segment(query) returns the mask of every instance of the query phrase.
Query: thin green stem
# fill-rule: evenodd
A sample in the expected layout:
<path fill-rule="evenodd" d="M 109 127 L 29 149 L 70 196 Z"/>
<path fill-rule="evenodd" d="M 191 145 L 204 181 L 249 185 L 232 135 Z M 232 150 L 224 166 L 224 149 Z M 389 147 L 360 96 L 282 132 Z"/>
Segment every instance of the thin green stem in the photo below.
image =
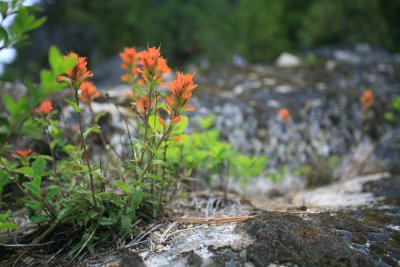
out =
<path fill-rule="evenodd" d="M 89 170 L 90 188 L 91 186 L 92 197 L 94 202 L 94 206 L 97 207 L 97 203 L 95 195 L 94 184 L 93 179 L 92 170 L 90 162 L 88 153 L 86 147 L 86 143 L 83 134 L 83 129 L 81 115 L 80 111 L 78 109 L 77 113 L 79 128 L 80 132 L 81 142 L 83 147 L 85 160 L 87 164 Z M 75 101 L 78 107 L 79 109 L 80 107 L 79 102 L 78 91 L 76 90 L 74 90 L 75 94 L 74 95 Z"/>

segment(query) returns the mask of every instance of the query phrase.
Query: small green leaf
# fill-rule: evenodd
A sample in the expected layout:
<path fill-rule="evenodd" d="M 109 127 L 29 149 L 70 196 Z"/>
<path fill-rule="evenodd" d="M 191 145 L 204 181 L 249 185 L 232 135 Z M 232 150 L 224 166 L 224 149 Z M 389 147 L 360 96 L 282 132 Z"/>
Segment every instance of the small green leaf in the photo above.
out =
<path fill-rule="evenodd" d="M 40 196 L 41 193 L 40 188 L 33 184 L 34 183 L 29 182 L 25 182 L 24 184 L 23 182 L 23 186 L 33 194 L 36 196 Z"/>
<path fill-rule="evenodd" d="M 86 139 L 88 135 L 92 132 L 99 133 L 101 129 L 100 126 L 96 125 L 92 126 L 94 127 L 90 127 L 85 130 L 83 134 L 83 137 Z"/>
<path fill-rule="evenodd" d="M 16 224 L 10 223 L 6 223 L 0 222 L 0 231 L 7 230 L 18 229 L 18 226 Z"/>
<path fill-rule="evenodd" d="M 30 218 L 32 222 L 33 223 L 37 224 L 43 222 L 47 219 L 47 216 L 45 215 L 35 215 L 37 216 L 33 216 Z"/>
<path fill-rule="evenodd" d="M 65 99 L 65 102 L 69 104 L 77 113 L 80 112 L 80 108 L 77 104 L 77 103 L 69 99 Z"/>
<path fill-rule="evenodd" d="M 47 194 L 45 198 L 45 200 L 49 201 L 52 198 L 58 194 L 61 190 L 62 189 L 58 186 L 54 185 L 47 187 Z"/>
<path fill-rule="evenodd" d="M 32 168 L 36 176 L 37 175 L 42 176 L 45 170 L 46 166 L 46 161 L 42 158 L 37 158 L 32 164 Z"/>
<path fill-rule="evenodd" d="M 183 116 L 180 122 L 176 124 L 173 130 L 178 133 L 183 133 L 183 132 L 185 129 L 188 123 L 188 117 L 184 116 Z"/>
<path fill-rule="evenodd" d="M 24 167 L 20 168 L 12 170 L 14 172 L 21 173 L 29 177 L 33 178 L 35 174 L 32 168 L 30 167 Z"/>
<path fill-rule="evenodd" d="M 25 202 L 25 206 L 26 206 L 34 210 L 41 210 L 43 209 L 42 204 L 38 201 L 34 200 L 30 200 Z"/>
<path fill-rule="evenodd" d="M 109 225 L 113 225 L 114 223 L 114 221 L 110 218 L 106 218 L 102 217 L 104 218 L 100 218 L 98 222 L 100 225 L 108 226 Z"/>

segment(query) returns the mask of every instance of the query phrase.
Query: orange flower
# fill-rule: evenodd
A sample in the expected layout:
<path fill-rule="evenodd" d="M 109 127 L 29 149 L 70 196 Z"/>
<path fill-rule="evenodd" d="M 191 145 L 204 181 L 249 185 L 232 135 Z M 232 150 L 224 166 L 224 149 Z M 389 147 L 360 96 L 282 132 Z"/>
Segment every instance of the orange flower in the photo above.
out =
<path fill-rule="evenodd" d="M 371 89 L 367 89 L 363 94 L 360 99 L 361 104 L 363 112 L 365 112 L 369 110 L 372 106 L 374 101 L 374 97 L 373 93 Z"/>
<path fill-rule="evenodd" d="M 135 48 L 129 48 L 125 47 L 123 52 L 119 54 L 120 57 L 123 61 L 122 65 L 121 63 L 121 68 L 128 71 L 129 72 L 121 76 L 121 80 L 127 83 L 129 83 L 133 82 L 134 78 L 137 74 L 137 65 L 139 62 L 139 52 L 138 54 Z"/>
<path fill-rule="evenodd" d="M 30 154 L 32 153 L 32 149 L 29 149 L 25 150 L 16 150 L 17 155 L 21 157 L 26 157 Z"/>
<path fill-rule="evenodd" d="M 157 117 L 158 122 L 163 126 L 165 126 L 165 122 L 164 119 L 160 118 L 162 117 Z"/>
<path fill-rule="evenodd" d="M 182 141 L 182 137 L 178 136 L 174 136 L 176 137 L 172 137 L 172 141 L 173 140 L 177 142 L 181 142 Z"/>
<path fill-rule="evenodd" d="M 174 123 L 178 123 L 183 119 L 179 116 L 175 116 L 177 117 L 174 117 L 170 120 Z"/>
<path fill-rule="evenodd" d="M 280 108 L 278 112 L 278 115 L 281 120 L 285 123 L 287 124 L 288 123 L 292 120 L 289 110 L 286 108 Z"/>
<path fill-rule="evenodd" d="M 85 57 L 80 57 L 75 53 L 71 52 L 68 56 L 64 56 L 65 60 L 69 57 L 77 59 L 77 62 L 75 67 L 70 70 L 66 71 L 64 76 L 60 76 L 58 77 L 58 81 L 64 81 L 71 82 L 72 85 L 75 90 L 78 90 L 80 86 L 87 78 L 92 77 L 93 77 L 93 73 L 87 69 L 87 58 Z"/>
<path fill-rule="evenodd" d="M 88 104 L 89 103 L 96 98 L 98 98 L 101 94 L 96 90 L 96 86 L 91 82 L 84 81 L 86 82 L 83 82 L 80 88 L 81 90 L 80 98 L 83 102 Z"/>
<path fill-rule="evenodd" d="M 137 72 L 141 74 L 141 82 L 144 83 L 152 81 L 156 81 L 156 83 L 161 83 L 163 75 L 170 72 L 170 68 L 167 66 L 166 61 L 161 55 L 159 49 L 152 47 L 139 53 L 140 61 L 139 60 L 140 67 L 137 68 Z"/>
<path fill-rule="evenodd" d="M 39 107 L 34 109 L 33 111 L 43 116 L 46 116 L 51 112 L 52 108 L 52 103 L 49 101 L 45 101 L 41 103 Z"/>
<path fill-rule="evenodd" d="M 188 106 L 190 102 L 189 99 L 192 95 L 192 92 L 198 85 L 193 82 L 193 74 L 185 74 L 178 72 L 176 79 L 172 83 L 168 84 L 168 86 L 172 93 L 171 96 L 166 97 L 166 102 L 170 105 L 165 108 L 170 112 L 171 118 L 178 116 L 185 112 L 194 110 L 194 106 Z"/>
<path fill-rule="evenodd" d="M 150 103 L 147 97 L 146 96 L 142 96 L 137 102 L 136 100 L 136 106 L 138 110 L 138 112 L 142 113 L 146 113 L 148 108 L 149 108 Z"/>

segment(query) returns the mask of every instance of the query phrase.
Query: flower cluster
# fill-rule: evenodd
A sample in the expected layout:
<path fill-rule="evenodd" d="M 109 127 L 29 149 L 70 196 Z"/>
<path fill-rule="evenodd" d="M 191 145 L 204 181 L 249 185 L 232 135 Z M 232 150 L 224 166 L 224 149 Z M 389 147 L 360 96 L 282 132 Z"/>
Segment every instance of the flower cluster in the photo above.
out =
<path fill-rule="evenodd" d="M 101 95 L 97 90 L 95 85 L 92 82 L 84 81 L 80 87 L 81 91 L 80 98 L 85 104 L 88 104 L 93 100 Z"/>
<path fill-rule="evenodd" d="M 75 53 L 71 52 L 68 56 L 64 56 L 65 59 L 70 58 L 75 58 L 77 61 L 75 67 L 70 70 L 66 71 L 65 75 L 61 76 L 58 77 L 58 81 L 65 81 L 69 83 L 73 88 L 73 89 L 77 91 L 85 80 L 90 77 L 93 77 L 93 73 L 87 69 L 87 58 L 85 57 L 80 57 Z"/>
<path fill-rule="evenodd" d="M 33 152 L 32 149 L 29 149 L 25 150 L 16 150 L 16 154 L 21 157 L 25 158 L 26 157 Z"/>
<path fill-rule="evenodd" d="M 135 48 L 125 48 L 124 51 L 119 54 L 120 57 L 123 61 L 122 65 L 121 63 L 121 68 L 127 71 L 127 73 L 121 76 L 121 80 L 127 83 L 132 84 L 134 81 L 137 74 L 137 69 L 139 61 L 139 55 Z"/>
<path fill-rule="evenodd" d="M 193 82 L 193 74 L 185 74 L 178 72 L 175 80 L 168 85 L 168 87 L 172 93 L 172 94 L 165 99 L 168 104 L 166 108 L 169 112 L 171 121 L 178 122 L 181 115 L 185 112 L 194 110 L 194 106 L 189 106 L 190 102 L 189 99 L 192 95 L 192 92 L 198 85 Z"/>
<path fill-rule="evenodd" d="M 52 103 L 49 101 L 45 101 L 41 103 L 37 109 L 36 107 L 33 111 L 38 114 L 45 117 L 51 112 L 52 108 Z"/>
<path fill-rule="evenodd" d="M 278 116 L 282 122 L 283 121 L 286 125 L 287 124 L 292 120 L 289 110 L 286 108 L 280 108 L 278 112 Z"/>
<path fill-rule="evenodd" d="M 372 106 L 374 102 L 374 97 L 373 93 L 371 89 L 367 89 L 363 94 L 360 99 L 361 107 L 362 105 L 362 110 L 363 112 L 367 112 Z"/>
<path fill-rule="evenodd" d="M 152 47 L 138 53 L 135 48 L 125 48 L 123 52 L 119 54 L 123 62 L 120 67 L 128 72 L 121 76 L 121 80 L 125 82 L 131 84 L 135 82 L 136 76 L 139 80 L 140 84 L 143 85 L 152 81 L 155 85 L 162 84 L 162 79 L 165 74 L 171 71 L 166 62 L 165 58 L 161 56 L 160 49 L 158 48 Z"/>

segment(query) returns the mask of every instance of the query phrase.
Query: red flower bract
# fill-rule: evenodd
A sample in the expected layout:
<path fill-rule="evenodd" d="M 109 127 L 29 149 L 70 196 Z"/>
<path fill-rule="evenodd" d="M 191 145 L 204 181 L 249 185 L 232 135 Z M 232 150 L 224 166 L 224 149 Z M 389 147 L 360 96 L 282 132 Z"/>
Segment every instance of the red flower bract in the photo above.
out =
<path fill-rule="evenodd" d="M 144 83 L 154 81 L 157 83 L 162 83 L 162 79 L 163 75 L 170 72 L 170 68 L 167 66 L 166 61 L 161 55 L 159 49 L 153 47 L 139 53 L 140 60 L 139 62 L 140 66 L 137 68 L 137 72 L 141 74 L 141 82 Z"/>
<path fill-rule="evenodd" d="M 135 48 L 129 48 L 125 47 L 123 52 L 119 54 L 120 57 L 123 61 L 122 65 L 121 63 L 121 68 L 128 71 L 129 72 L 121 76 L 121 80 L 127 83 L 131 83 L 134 79 L 137 74 L 137 65 L 139 62 L 139 54 L 136 50 Z"/>
<path fill-rule="evenodd" d="M 280 108 L 278 112 L 278 115 L 281 120 L 285 123 L 289 123 L 291 120 L 292 119 L 289 111 L 287 108 Z"/>
<path fill-rule="evenodd" d="M 25 157 L 32 153 L 32 149 L 28 149 L 26 150 L 16 150 L 17 155 L 21 157 Z"/>
<path fill-rule="evenodd" d="M 364 92 L 360 99 L 361 104 L 363 112 L 365 112 L 369 110 L 372 106 L 374 101 L 374 97 L 373 93 L 371 89 L 369 89 L 365 91 Z"/>
<path fill-rule="evenodd" d="M 179 116 L 181 113 L 194 110 L 194 106 L 188 106 L 190 102 L 189 99 L 192 95 L 192 92 L 198 85 L 193 82 L 193 74 L 185 74 L 178 72 L 175 80 L 171 83 L 168 86 L 172 93 L 171 96 L 167 97 L 166 102 L 171 106 L 167 108 L 169 111 L 174 113 L 173 116 Z M 181 109 L 184 108 L 184 110 Z"/>
<path fill-rule="evenodd" d="M 137 102 L 136 100 L 136 105 L 138 112 L 142 113 L 146 113 L 150 105 L 150 101 L 149 100 L 146 96 L 142 96 Z"/>
<path fill-rule="evenodd" d="M 87 78 L 92 77 L 93 77 L 93 73 L 87 69 L 87 58 L 85 57 L 80 57 L 75 53 L 71 52 L 68 56 L 64 56 L 65 60 L 69 57 L 76 58 L 77 60 L 76 66 L 70 70 L 66 71 L 64 76 L 60 76 L 58 77 L 58 81 L 64 81 L 71 82 L 72 85 L 75 90 L 78 90 L 80 86 Z"/>
<path fill-rule="evenodd" d="M 97 90 L 95 85 L 91 82 L 86 82 L 88 81 L 84 82 L 83 82 L 80 88 L 81 90 L 80 99 L 85 103 L 89 103 L 93 100 L 101 95 Z"/>
<path fill-rule="evenodd" d="M 52 108 L 52 103 L 49 101 L 45 101 L 41 103 L 39 107 L 34 109 L 33 111 L 38 114 L 43 115 L 41 116 L 46 116 L 51 112 Z"/>

